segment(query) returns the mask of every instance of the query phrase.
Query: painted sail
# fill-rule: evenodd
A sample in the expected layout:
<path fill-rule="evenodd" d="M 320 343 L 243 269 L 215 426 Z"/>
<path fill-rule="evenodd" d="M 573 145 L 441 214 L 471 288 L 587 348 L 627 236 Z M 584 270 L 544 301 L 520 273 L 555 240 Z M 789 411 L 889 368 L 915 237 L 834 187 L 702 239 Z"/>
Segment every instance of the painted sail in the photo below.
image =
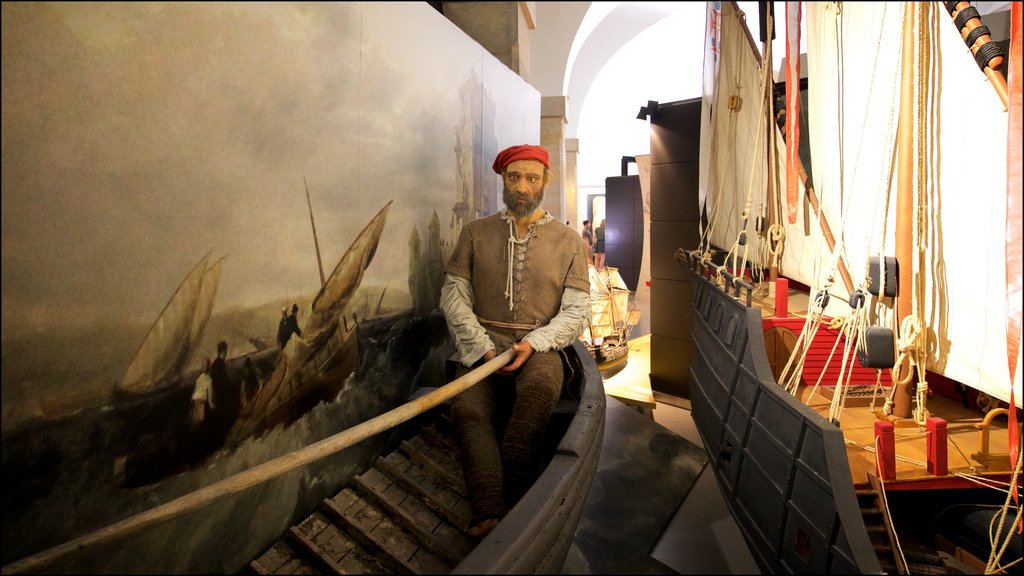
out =
<path fill-rule="evenodd" d="M 116 386 L 119 391 L 131 394 L 144 393 L 159 386 L 179 373 L 186 363 L 206 324 L 211 313 L 219 279 L 221 259 L 210 268 L 206 267 L 210 255 L 205 255 L 190 271 L 167 303 L 141 344 L 124 375 Z"/>
<path fill-rule="evenodd" d="M 311 308 L 311 315 L 306 328 L 312 337 L 327 328 L 332 322 L 336 321 L 339 314 L 345 307 L 360 284 L 366 268 L 374 256 L 383 227 L 392 201 L 389 201 L 362 230 L 328 277 L 324 285 L 314 299 Z"/>
<path fill-rule="evenodd" d="M 358 360 L 356 346 L 355 322 L 341 317 L 348 303 L 360 285 L 365 271 L 374 257 L 384 226 L 391 201 L 389 201 L 363 229 L 340 260 L 312 302 L 310 317 L 302 328 L 304 335 L 292 337 L 279 355 L 273 371 L 254 402 L 252 409 L 238 419 L 229 434 L 227 444 L 234 444 L 252 435 L 261 433 L 289 420 L 295 402 L 319 395 L 318 389 L 324 386 L 325 373 L 340 365 L 354 365 Z M 333 382 L 330 386 L 340 386 L 342 382 Z"/>
<path fill-rule="evenodd" d="M 927 333 L 928 369 L 1004 401 L 1010 401 L 1011 380 L 1006 367 L 1005 241 L 1007 116 L 1004 107 L 945 11 L 939 5 L 930 11 L 929 59 L 934 67 L 924 80 L 933 96 L 924 119 L 927 139 L 925 154 L 914 154 L 929 176 L 920 213 L 926 216 L 917 243 L 925 248 L 922 266 L 911 262 L 925 276 L 919 310 L 912 311 Z M 900 62 L 904 3 L 870 3 L 832 3 L 806 3 L 808 55 L 808 133 L 814 193 L 821 212 L 800 201 L 795 225 L 776 215 L 772 221 L 781 224 L 785 232 L 778 273 L 811 287 L 812 293 L 825 289 L 834 295 L 825 313 L 831 316 L 847 316 L 849 292 L 837 270 L 840 257 L 849 271 L 853 290 L 865 288 L 869 257 L 895 256 L 896 200 L 895 151 L 899 106 Z M 736 256 L 726 263 L 769 265 L 771 256 L 755 242 L 757 217 L 771 217 L 771 203 L 764 198 L 769 176 L 763 91 L 765 82 L 751 41 L 734 3 L 722 3 L 720 72 L 713 124 L 712 163 L 709 169 L 707 239 L 718 249 Z M 1014 395 L 1018 407 L 1021 401 L 1021 362 L 1017 359 Z M 771 126 L 777 135 L 776 159 L 785 158 L 785 142 L 777 126 Z M 836 250 L 828 248 L 822 223 L 833 232 Z M 786 181 L 785 162 L 775 162 L 781 183 Z M 780 200 L 781 216 L 789 211 L 784 195 Z M 881 317 L 879 323 L 893 325 L 896 319 Z M 747 234 L 745 246 L 738 241 L 742 230 Z M 799 198 L 808 194 L 802 181 Z"/>
<path fill-rule="evenodd" d="M 197 296 L 191 327 L 189 341 L 189 354 L 197 348 L 211 314 L 219 284 L 223 257 L 206 270 L 203 276 L 199 292 Z"/>

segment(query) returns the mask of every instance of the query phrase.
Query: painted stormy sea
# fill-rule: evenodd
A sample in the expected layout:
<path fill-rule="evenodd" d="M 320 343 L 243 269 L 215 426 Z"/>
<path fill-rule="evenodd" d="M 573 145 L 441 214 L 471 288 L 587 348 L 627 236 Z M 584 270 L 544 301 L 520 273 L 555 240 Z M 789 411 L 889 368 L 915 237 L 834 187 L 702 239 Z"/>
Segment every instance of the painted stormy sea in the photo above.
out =
<path fill-rule="evenodd" d="M 167 417 L 184 420 L 188 412 L 188 391 L 130 414 L 109 404 L 110 378 L 59 382 L 51 379 L 63 366 L 53 365 L 48 387 L 46 367 L 38 367 L 29 384 L 44 389 L 31 402 L 10 392 L 6 361 L 2 468 L 6 487 L 3 499 L 3 562 L 5 566 L 161 504 L 269 460 L 301 448 L 382 413 L 402 403 L 418 387 L 443 385 L 444 363 L 450 352 L 445 324 L 438 312 L 417 318 L 405 309 L 360 322 L 359 332 L 360 363 L 332 401 L 319 404 L 293 423 L 243 441 L 235 450 L 221 450 L 195 466 L 135 487 L 125 487 L 125 457 L 152 439 L 154 422 Z M 400 427 L 247 490 L 110 543 L 93 546 L 46 567 L 49 573 L 235 573 L 277 540 L 287 527 L 307 516 L 323 498 L 333 495 L 384 451 L 391 449 L 404 432 Z M 207 331 L 228 336 L 230 348 L 237 354 L 254 352 L 253 342 L 274 341 L 271 332 L 243 326 L 254 318 L 276 329 L 277 302 L 259 311 L 240 311 L 211 318 Z M 94 357 L 96 374 L 116 375 L 118 366 Z M 5 342 L 5 353 L 20 350 L 19 343 Z M 203 349 L 208 351 L 219 336 L 210 336 Z M 36 344 L 29 340 L 20 344 L 25 350 Z M 120 332 L 118 341 L 132 340 Z"/>

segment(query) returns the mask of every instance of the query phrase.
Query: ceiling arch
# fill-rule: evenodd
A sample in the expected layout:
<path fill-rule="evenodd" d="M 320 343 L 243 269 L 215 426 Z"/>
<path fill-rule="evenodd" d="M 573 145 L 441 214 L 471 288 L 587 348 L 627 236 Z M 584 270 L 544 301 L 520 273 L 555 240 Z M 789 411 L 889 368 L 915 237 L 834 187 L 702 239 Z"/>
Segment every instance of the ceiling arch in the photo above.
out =
<path fill-rule="evenodd" d="M 614 54 L 639 34 L 659 21 L 680 9 L 686 2 L 592 2 L 578 29 L 567 58 L 563 84 L 564 93 L 568 98 L 566 110 L 566 138 L 577 138 L 580 112 L 587 95 L 597 75 Z"/>

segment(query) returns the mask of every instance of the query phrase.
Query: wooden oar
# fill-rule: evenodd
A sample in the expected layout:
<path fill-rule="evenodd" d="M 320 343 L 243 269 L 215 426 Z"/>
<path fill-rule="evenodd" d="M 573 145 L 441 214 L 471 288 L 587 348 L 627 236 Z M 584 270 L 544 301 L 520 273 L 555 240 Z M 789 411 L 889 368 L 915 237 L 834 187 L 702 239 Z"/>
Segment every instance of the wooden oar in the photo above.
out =
<path fill-rule="evenodd" d="M 469 388 L 511 361 L 515 355 L 514 349 L 510 348 L 472 371 L 433 391 L 387 412 L 297 451 L 286 454 L 116 523 L 4 566 L 2 574 L 27 573 L 41 568 L 76 551 L 115 539 L 145 527 L 177 517 L 226 496 L 238 493 L 304 465 L 330 455 L 409 420 L 450 399 Z"/>

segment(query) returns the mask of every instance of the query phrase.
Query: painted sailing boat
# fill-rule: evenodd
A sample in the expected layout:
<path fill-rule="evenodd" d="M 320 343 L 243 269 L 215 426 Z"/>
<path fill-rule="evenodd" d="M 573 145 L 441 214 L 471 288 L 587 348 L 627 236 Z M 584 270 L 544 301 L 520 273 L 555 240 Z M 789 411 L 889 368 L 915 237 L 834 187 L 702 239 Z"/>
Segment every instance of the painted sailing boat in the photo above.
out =
<path fill-rule="evenodd" d="M 615 267 L 606 267 L 598 271 L 594 265 L 589 266 L 591 312 L 589 322 L 585 327 L 581 339 L 597 364 L 600 371 L 609 370 L 627 361 L 629 335 L 639 321 L 641 312 L 625 282 Z"/>
<path fill-rule="evenodd" d="M 120 381 L 115 385 L 115 395 L 119 398 L 134 398 L 167 387 L 178 378 L 190 359 L 204 331 L 212 311 L 220 277 L 222 258 L 210 265 L 208 253 L 189 272 L 165 306 L 142 342 Z"/>
<path fill-rule="evenodd" d="M 390 200 L 370 221 L 359 234 L 325 281 L 313 301 L 301 337 L 293 337 L 279 355 L 272 372 L 253 404 L 252 409 L 242 414 L 229 432 L 226 442 L 229 446 L 296 419 L 317 403 L 334 398 L 358 364 L 358 318 L 345 316 L 346 308 L 361 283 L 365 271 L 374 257 L 390 206 Z"/>
<path fill-rule="evenodd" d="M 968 2 L 948 2 L 945 11 L 936 3 L 807 3 L 810 164 L 806 169 L 775 127 L 770 66 L 763 67 L 736 4 L 720 2 L 713 44 L 722 60 L 708 104 L 713 112 L 708 138 L 706 225 L 697 250 L 676 252 L 677 259 L 694 273 L 693 413 L 724 496 L 763 572 L 929 572 L 1006 570 L 1020 559 L 1020 507 L 1011 496 L 1019 489 L 1021 464 L 1016 412 L 1020 407 L 1019 305 L 1007 296 L 1007 285 L 1020 285 L 1019 218 L 1007 215 L 1007 197 L 1020 199 L 1020 180 L 1007 182 L 1007 108 L 991 79 L 1002 58 L 985 40 Z M 939 393 L 944 384 L 972 389 L 985 408 L 946 400 Z M 971 539 L 970 523 L 981 525 L 987 537 Z M 852 386 L 854 373 L 866 371 L 875 377 Z M 782 194 L 787 175 L 795 176 L 791 193 Z M 809 359 L 816 351 L 823 360 L 813 371 Z M 853 401 L 857 388 L 867 390 L 867 400 Z M 809 289 L 807 293 L 787 287 L 790 280 Z M 972 167 L 965 158 L 985 159 Z"/>

